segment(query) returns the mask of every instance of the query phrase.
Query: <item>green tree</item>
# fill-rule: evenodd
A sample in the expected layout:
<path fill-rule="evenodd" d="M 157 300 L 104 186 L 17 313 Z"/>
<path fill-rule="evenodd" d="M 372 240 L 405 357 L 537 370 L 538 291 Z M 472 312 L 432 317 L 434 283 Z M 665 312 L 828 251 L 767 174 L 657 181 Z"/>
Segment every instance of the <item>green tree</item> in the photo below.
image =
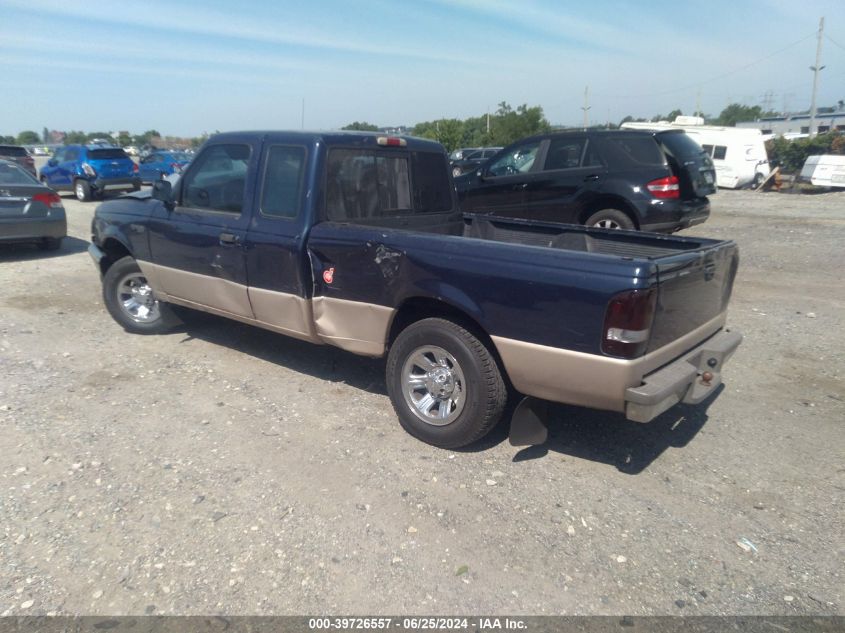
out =
<path fill-rule="evenodd" d="M 15 144 L 17 139 L 13 136 L 8 136 L 0 135 L 0 144 Z"/>
<path fill-rule="evenodd" d="M 545 118 L 542 107 L 538 106 L 529 107 L 525 104 L 518 106 L 515 111 L 507 102 L 501 102 L 491 122 L 491 129 L 490 140 L 492 144 L 505 146 L 523 137 L 548 131 L 552 128 Z"/>
<path fill-rule="evenodd" d="M 66 133 L 64 142 L 67 144 L 83 144 L 87 142 L 88 136 L 85 132 L 73 130 Z"/>
<path fill-rule="evenodd" d="M 733 126 L 740 121 L 753 121 L 759 119 L 763 114 L 761 106 L 747 106 L 736 103 L 732 103 L 725 108 L 713 122 L 715 125 L 729 126 Z"/>
<path fill-rule="evenodd" d="M 464 134 L 463 122 L 457 119 L 440 119 L 435 121 L 419 123 L 413 128 L 413 135 L 419 137 L 431 139 L 439 142 L 450 152 L 461 146 Z"/>
<path fill-rule="evenodd" d="M 31 145 L 40 143 L 40 138 L 37 132 L 31 130 L 27 130 L 19 133 L 17 139 L 17 143 L 21 145 Z"/>
<path fill-rule="evenodd" d="M 378 126 L 372 124 L 367 122 L 362 122 L 356 121 L 341 128 L 342 130 L 361 131 L 378 131 Z"/>
<path fill-rule="evenodd" d="M 839 153 L 845 151 L 845 136 L 837 132 L 826 133 L 810 138 L 788 140 L 781 137 L 774 138 L 766 142 L 767 153 L 770 160 L 778 164 L 782 170 L 788 173 L 794 173 L 800 171 L 808 156 L 832 153 Z"/>

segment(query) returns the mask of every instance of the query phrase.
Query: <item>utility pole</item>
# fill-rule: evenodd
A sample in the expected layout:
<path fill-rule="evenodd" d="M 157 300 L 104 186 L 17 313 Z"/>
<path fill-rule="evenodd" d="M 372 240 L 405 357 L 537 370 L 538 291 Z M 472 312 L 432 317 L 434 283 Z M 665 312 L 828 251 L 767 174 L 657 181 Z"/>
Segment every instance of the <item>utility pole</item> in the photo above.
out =
<path fill-rule="evenodd" d="M 586 85 L 584 95 L 584 106 L 580 109 L 582 109 L 584 114 L 583 119 L 583 126 L 585 131 L 589 126 L 589 117 L 588 112 L 591 108 L 589 104 L 589 86 Z"/>
<path fill-rule="evenodd" d="M 701 109 L 701 91 L 702 90 L 698 89 L 696 95 L 696 106 L 694 114 L 696 116 L 703 116 Z"/>
<path fill-rule="evenodd" d="M 490 128 L 490 110 L 488 105 L 486 120 L 486 132 L 488 136 L 488 140 L 489 140 Z"/>
<path fill-rule="evenodd" d="M 818 81 L 819 72 L 825 67 L 820 64 L 824 24 L 824 17 L 820 17 L 815 65 L 809 68 L 814 72 L 813 88 L 810 111 L 809 136 L 813 137 L 817 134 L 816 121 L 817 105 L 816 105 Z"/>

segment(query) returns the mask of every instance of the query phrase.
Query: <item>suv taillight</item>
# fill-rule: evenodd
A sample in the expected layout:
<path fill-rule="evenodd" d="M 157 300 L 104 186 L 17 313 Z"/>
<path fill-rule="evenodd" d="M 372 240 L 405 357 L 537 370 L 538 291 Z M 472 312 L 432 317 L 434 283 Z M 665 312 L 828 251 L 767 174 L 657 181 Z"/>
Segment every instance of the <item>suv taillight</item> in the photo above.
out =
<path fill-rule="evenodd" d="M 139 172 L 139 168 L 138 164 L 133 162 L 133 173 L 137 173 Z"/>
<path fill-rule="evenodd" d="M 655 180 L 648 182 L 646 187 L 651 194 L 656 198 L 661 199 L 676 199 L 680 197 L 680 193 L 679 180 L 675 175 Z"/>
<path fill-rule="evenodd" d="M 63 208 L 62 202 L 60 196 L 52 191 L 47 193 L 38 193 L 33 196 L 33 201 L 41 202 L 42 203 L 49 208 L 57 209 L 58 208 Z"/>
<path fill-rule="evenodd" d="M 628 291 L 615 295 L 609 303 L 606 312 L 603 330 L 602 351 L 609 355 L 624 358 L 635 358 L 643 354 L 648 343 L 657 300 L 657 291 L 653 289 Z"/>

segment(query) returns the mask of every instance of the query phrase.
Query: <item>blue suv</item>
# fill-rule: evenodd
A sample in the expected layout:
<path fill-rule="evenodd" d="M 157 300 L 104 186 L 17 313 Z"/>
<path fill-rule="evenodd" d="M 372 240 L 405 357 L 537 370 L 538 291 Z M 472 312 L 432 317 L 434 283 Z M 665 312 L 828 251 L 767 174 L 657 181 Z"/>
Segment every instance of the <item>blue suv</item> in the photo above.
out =
<path fill-rule="evenodd" d="M 41 170 L 40 175 L 41 182 L 57 191 L 72 191 L 79 201 L 87 201 L 97 197 L 101 197 L 108 191 L 138 191 L 141 185 L 137 164 L 121 148 L 98 144 L 92 145 L 68 145 L 58 149 L 54 155 Z"/>

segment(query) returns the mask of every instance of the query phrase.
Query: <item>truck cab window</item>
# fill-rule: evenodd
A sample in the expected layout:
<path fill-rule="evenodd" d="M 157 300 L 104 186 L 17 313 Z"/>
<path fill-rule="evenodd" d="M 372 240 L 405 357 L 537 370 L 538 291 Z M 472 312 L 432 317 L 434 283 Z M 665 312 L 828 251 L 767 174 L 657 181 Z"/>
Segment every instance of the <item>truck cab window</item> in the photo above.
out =
<path fill-rule="evenodd" d="M 339 149 L 334 149 L 329 152 L 327 163 L 326 203 L 327 216 L 330 220 L 343 221 L 394 216 L 411 209 L 408 158 L 406 154 L 378 155 L 370 151 Z"/>
<path fill-rule="evenodd" d="M 306 151 L 303 146 L 272 146 L 268 149 L 265 169 L 260 211 L 262 215 L 270 217 L 291 219 L 296 217 L 298 212 L 305 162 Z"/>
<path fill-rule="evenodd" d="M 246 176 L 250 153 L 249 145 L 233 144 L 222 144 L 210 147 L 198 157 L 196 166 L 187 174 L 183 187 L 182 206 L 197 209 L 238 214 L 242 213 Z"/>

